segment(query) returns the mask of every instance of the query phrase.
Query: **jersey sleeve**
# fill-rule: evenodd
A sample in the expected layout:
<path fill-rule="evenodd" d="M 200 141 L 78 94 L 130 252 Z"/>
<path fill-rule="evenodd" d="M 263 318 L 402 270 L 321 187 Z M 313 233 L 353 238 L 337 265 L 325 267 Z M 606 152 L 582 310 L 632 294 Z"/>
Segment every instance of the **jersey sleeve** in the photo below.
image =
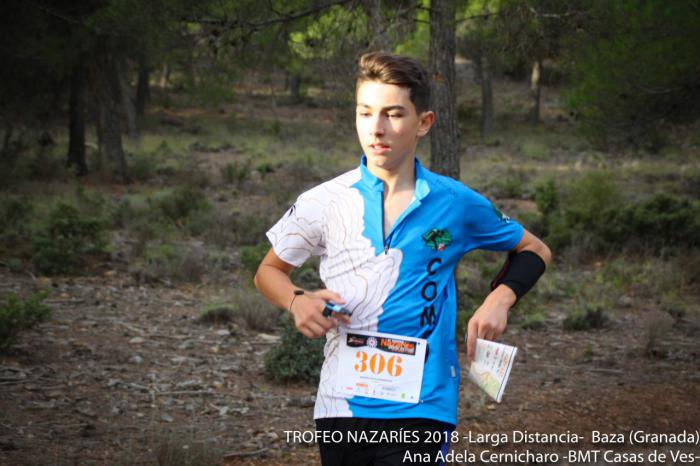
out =
<path fill-rule="evenodd" d="M 283 216 L 266 234 L 276 255 L 285 262 L 297 267 L 301 266 L 311 255 L 322 255 L 325 251 L 323 244 L 323 216 L 322 207 L 303 193 Z"/>
<path fill-rule="evenodd" d="M 509 251 L 514 249 L 523 237 L 524 229 L 520 224 L 501 212 L 487 199 L 479 193 L 469 190 L 466 201 L 465 224 L 465 233 L 468 240 L 468 250 L 479 249 L 484 249 L 492 251 Z"/>

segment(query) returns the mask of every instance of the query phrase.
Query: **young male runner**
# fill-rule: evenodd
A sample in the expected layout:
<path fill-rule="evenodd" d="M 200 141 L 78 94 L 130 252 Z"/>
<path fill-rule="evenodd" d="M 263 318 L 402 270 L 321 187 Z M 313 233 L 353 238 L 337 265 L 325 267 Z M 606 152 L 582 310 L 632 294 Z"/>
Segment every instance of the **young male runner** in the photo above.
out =
<path fill-rule="evenodd" d="M 457 423 L 459 369 L 455 337 L 456 301 L 454 270 L 462 256 L 475 248 L 511 252 L 487 297 L 468 323 L 468 358 L 473 359 L 477 337 L 494 341 L 505 331 L 508 309 L 534 285 L 550 260 L 550 251 L 544 243 L 496 209 L 488 200 L 458 181 L 429 172 L 414 156 L 418 140 L 429 132 L 436 116 L 429 108 L 429 79 L 421 64 L 410 58 L 375 52 L 360 58 L 356 94 L 356 126 L 363 153 L 359 167 L 305 192 L 267 234 L 272 246 L 260 265 L 255 278 L 256 286 L 269 301 L 292 312 L 298 330 L 311 339 L 326 335 L 325 356 L 314 412 L 318 430 L 343 432 L 342 443 L 320 442 L 321 458 L 324 465 L 381 465 L 434 463 L 438 451 L 449 447 L 449 433 Z M 297 288 L 288 275 L 312 255 L 320 255 L 320 276 L 327 289 L 312 291 Z M 346 307 L 352 315 L 323 315 L 328 300 Z"/>

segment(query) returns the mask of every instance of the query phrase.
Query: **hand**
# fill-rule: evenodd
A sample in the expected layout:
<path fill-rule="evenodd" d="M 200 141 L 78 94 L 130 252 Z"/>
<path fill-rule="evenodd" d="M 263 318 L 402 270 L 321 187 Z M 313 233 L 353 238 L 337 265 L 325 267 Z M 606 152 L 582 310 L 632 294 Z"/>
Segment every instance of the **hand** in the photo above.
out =
<path fill-rule="evenodd" d="M 304 335 L 310 338 L 318 338 L 324 335 L 330 330 L 335 327 L 341 322 L 347 325 L 351 324 L 348 316 L 335 314 L 329 318 L 322 315 L 327 301 L 332 301 L 338 304 L 345 304 L 345 301 L 341 298 L 339 294 L 327 289 L 323 289 L 312 292 L 306 292 L 295 299 L 290 310 L 294 317 L 296 328 Z"/>
<path fill-rule="evenodd" d="M 507 325 L 508 311 L 516 300 L 516 295 L 510 288 L 502 284 L 490 293 L 468 322 L 467 337 L 467 352 L 469 364 L 472 362 L 475 356 L 477 338 L 494 341 L 502 335 L 505 330 Z"/>

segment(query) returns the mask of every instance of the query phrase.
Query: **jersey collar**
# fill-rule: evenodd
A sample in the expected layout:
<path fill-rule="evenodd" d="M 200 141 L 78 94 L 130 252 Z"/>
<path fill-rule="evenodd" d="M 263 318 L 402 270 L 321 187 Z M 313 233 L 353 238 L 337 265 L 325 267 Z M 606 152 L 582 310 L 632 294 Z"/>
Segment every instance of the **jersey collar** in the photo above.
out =
<path fill-rule="evenodd" d="M 415 163 L 416 183 L 414 194 L 415 199 L 420 200 L 427 196 L 430 191 L 428 180 L 428 171 L 423 168 L 418 158 L 414 158 Z M 374 191 L 383 192 L 384 186 L 383 182 L 368 170 L 367 165 L 367 157 L 363 154 L 361 159 L 360 168 L 362 182 L 369 188 Z"/>

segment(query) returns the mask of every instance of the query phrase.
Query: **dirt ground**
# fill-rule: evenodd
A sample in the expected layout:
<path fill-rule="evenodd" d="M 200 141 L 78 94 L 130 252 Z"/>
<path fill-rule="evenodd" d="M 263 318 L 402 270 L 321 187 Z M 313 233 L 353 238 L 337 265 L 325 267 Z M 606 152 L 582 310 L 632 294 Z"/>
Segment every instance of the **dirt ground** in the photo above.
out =
<path fill-rule="evenodd" d="M 54 310 L 53 319 L 22 335 L 14 349 L 0 357 L 0 465 L 40 465 L 159 464 L 188 464 L 166 460 L 169 451 L 213 453 L 222 464 L 299 465 L 319 463 L 316 446 L 288 442 L 284 431 L 313 429 L 312 408 L 315 386 L 279 386 L 264 379 L 262 357 L 278 337 L 252 332 L 238 325 L 210 326 L 195 322 L 208 291 L 204 286 L 171 287 L 139 285 L 121 271 L 107 270 L 99 277 L 37 279 L 0 270 L 0 292 L 23 292 L 48 287 L 53 291 L 47 302 Z M 502 404 L 496 404 L 463 379 L 458 430 L 461 436 L 519 430 L 534 433 L 577 433 L 585 438 L 577 445 L 502 445 L 496 448 L 463 440 L 453 446 L 454 451 L 510 451 L 529 448 L 532 452 L 591 448 L 591 431 L 626 434 L 631 430 L 665 433 L 695 432 L 700 426 L 700 343 L 692 316 L 668 333 L 655 358 L 642 355 L 645 331 L 657 322 L 654 311 L 631 306 L 604 330 L 591 332 L 563 332 L 557 309 L 549 309 L 547 326 L 541 330 L 523 330 L 512 325 L 503 340 L 520 348 Z M 679 447 L 683 445 L 625 445 L 602 446 L 619 451 Z M 697 446 L 684 445 L 688 449 L 698 454 Z"/>

